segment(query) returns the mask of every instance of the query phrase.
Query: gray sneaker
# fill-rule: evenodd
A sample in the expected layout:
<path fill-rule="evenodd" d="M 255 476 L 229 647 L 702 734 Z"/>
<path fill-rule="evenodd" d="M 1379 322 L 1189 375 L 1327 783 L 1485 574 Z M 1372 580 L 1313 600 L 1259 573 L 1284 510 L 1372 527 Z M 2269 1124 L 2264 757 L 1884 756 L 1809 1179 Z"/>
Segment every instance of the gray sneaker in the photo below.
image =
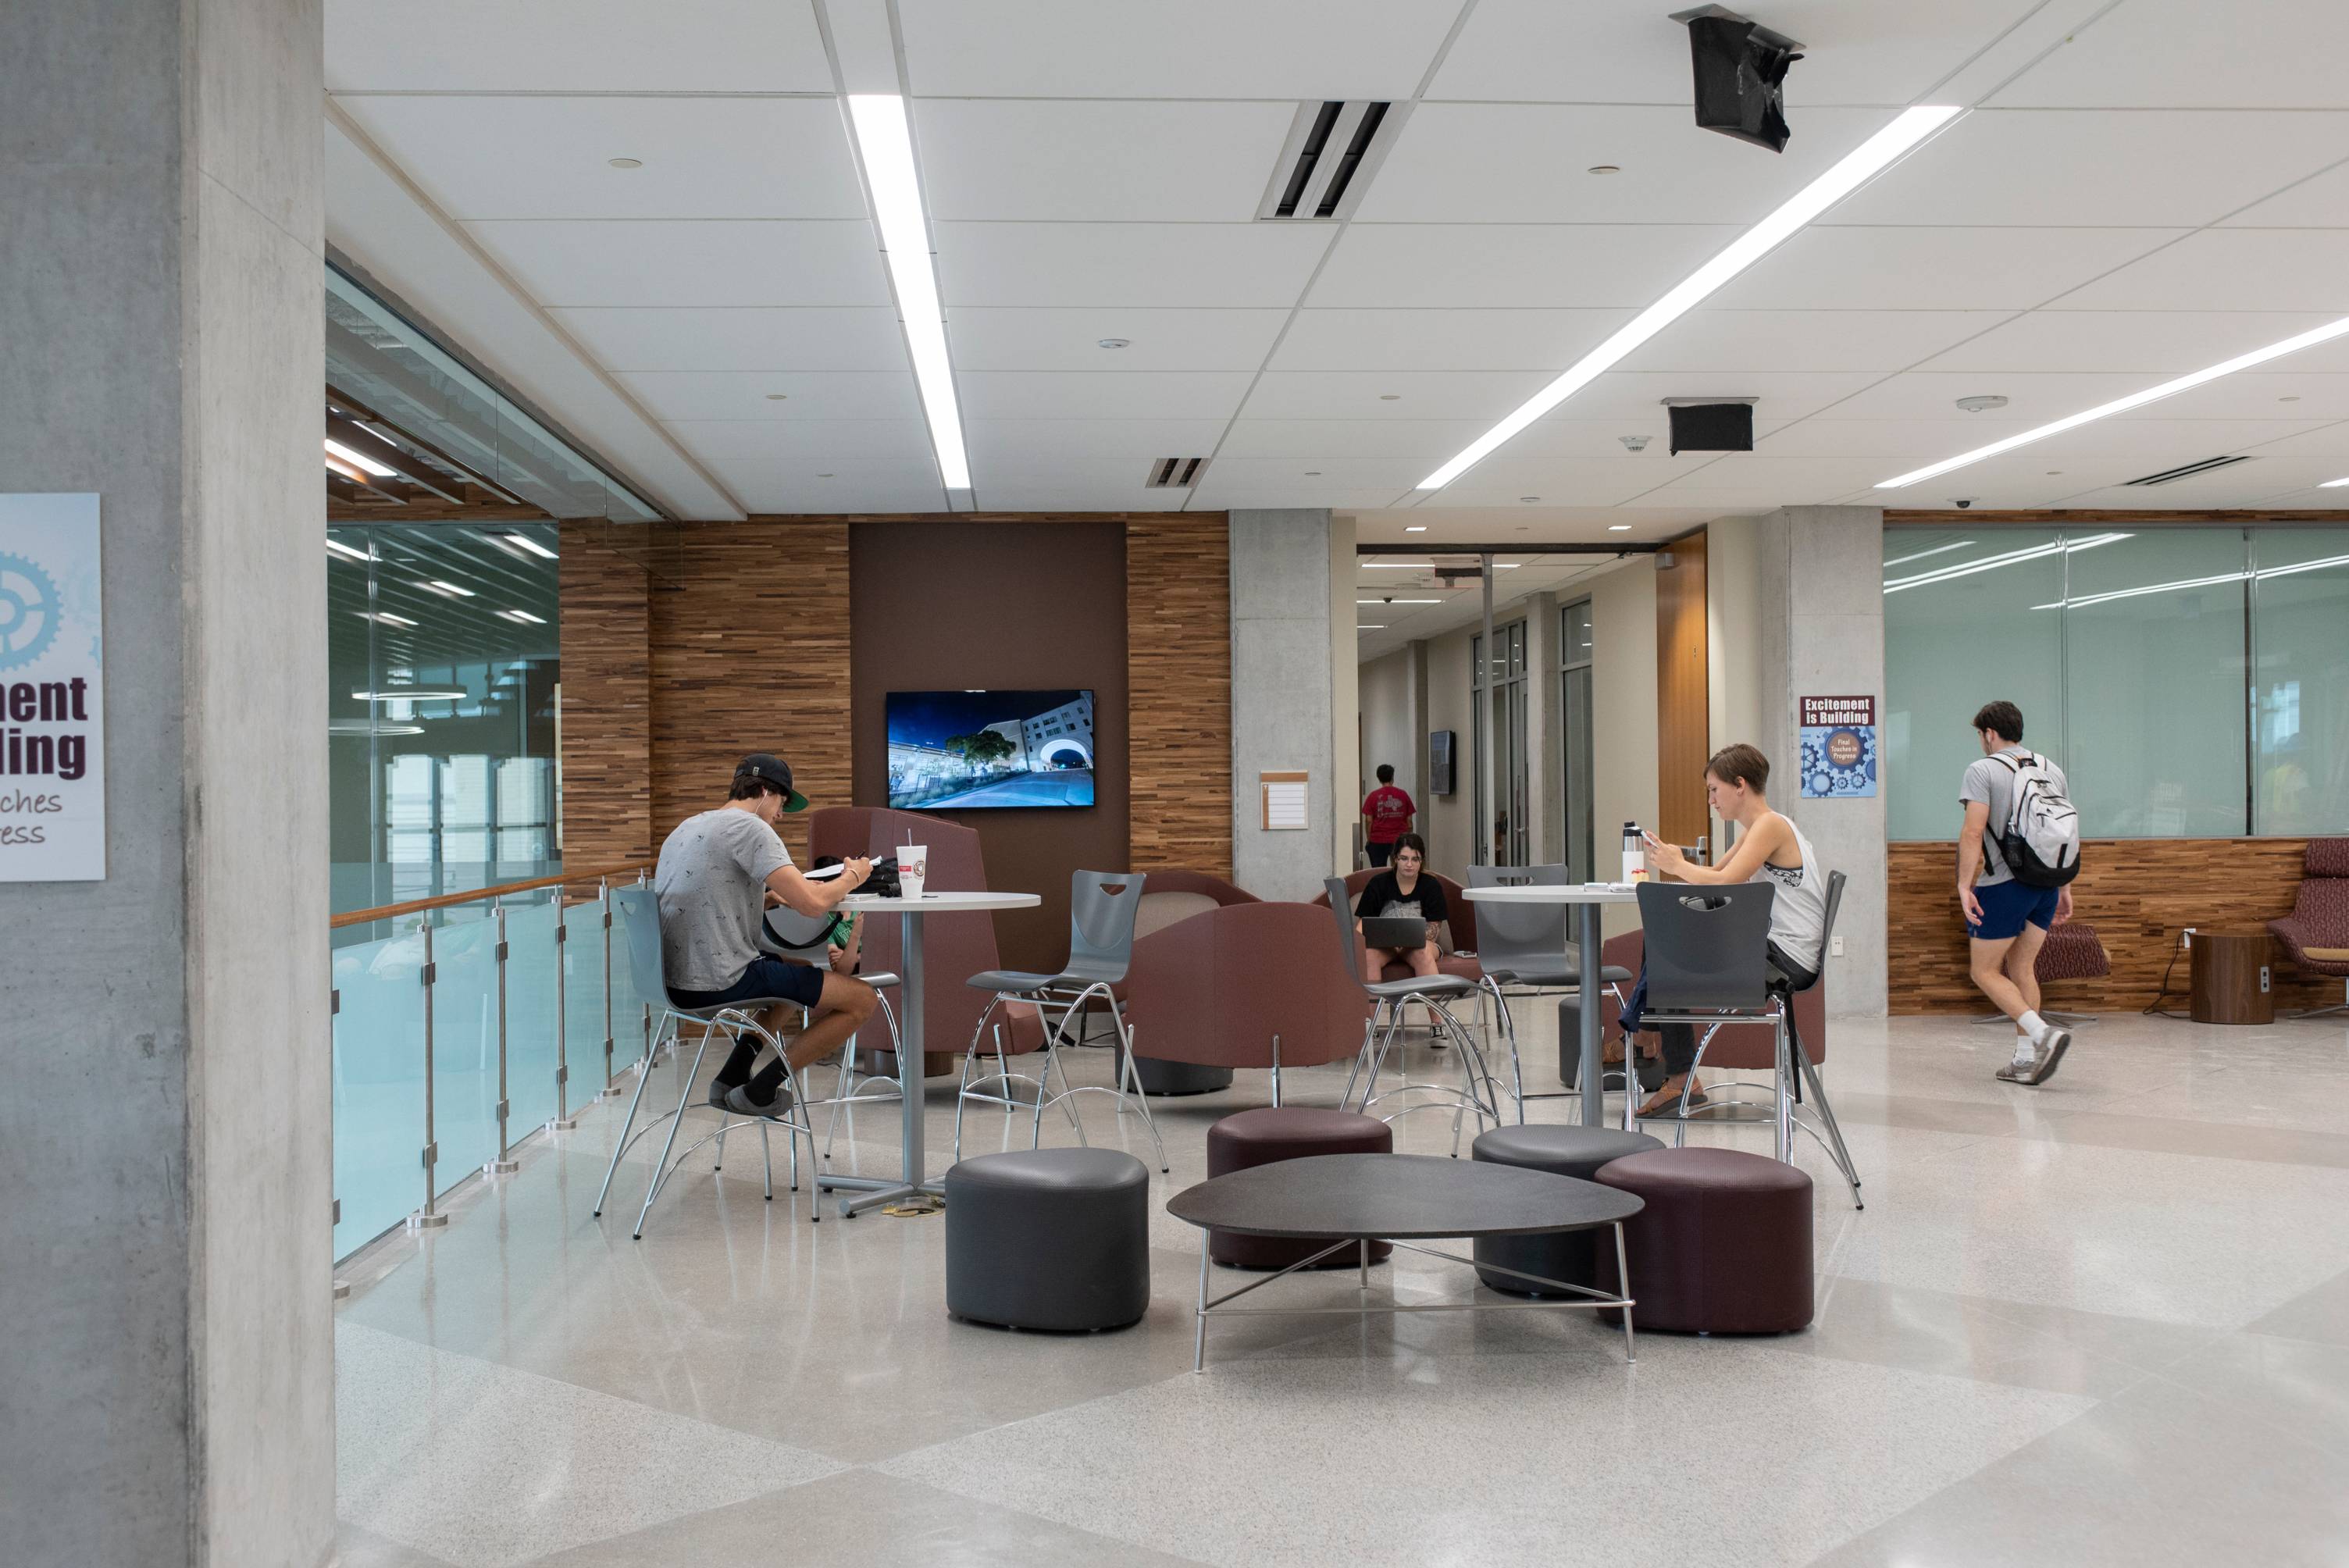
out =
<path fill-rule="evenodd" d="M 729 1109 L 728 1096 L 732 1088 L 740 1086 L 733 1086 L 713 1079 L 709 1087 L 708 1102 L 710 1108 L 725 1112 Z"/>
<path fill-rule="evenodd" d="M 2058 1027 L 2050 1030 L 2040 1041 L 2038 1058 L 2032 1075 L 2022 1081 L 2035 1086 L 2044 1083 L 2054 1075 L 2072 1040 L 2071 1031 Z"/>
<path fill-rule="evenodd" d="M 1996 1070 L 1994 1076 L 2002 1080 L 2028 1086 L 2037 1081 L 2033 1076 L 2038 1070 L 2038 1058 L 2035 1053 L 2031 1060 L 2023 1061 L 2013 1061 Z"/>
<path fill-rule="evenodd" d="M 787 1086 L 778 1086 L 772 1103 L 760 1105 L 750 1099 L 747 1087 L 737 1087 L 727 1091 L 723 1108 L 730 1113 L 740 1117 L 781 1121 L 786 1119 L 793 1107 L 794 1101 L 791 1088 Z"/>

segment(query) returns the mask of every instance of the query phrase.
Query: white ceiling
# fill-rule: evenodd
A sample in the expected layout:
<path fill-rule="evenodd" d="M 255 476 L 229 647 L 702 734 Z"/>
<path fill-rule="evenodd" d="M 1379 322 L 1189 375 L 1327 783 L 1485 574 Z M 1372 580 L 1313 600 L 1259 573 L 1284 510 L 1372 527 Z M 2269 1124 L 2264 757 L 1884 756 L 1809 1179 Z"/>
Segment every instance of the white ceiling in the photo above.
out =
<path fill-rule="evenodd" d="M 1895 494 L 1877 480 L 2349 314 L 2349 8 L 2333 0 L 2270 0 L 2214 14 L 2196 0 L 1752 0 L 1757 16 L 1806 46 L 1789 79 L 1790 147 L 1778 157 L 1691 124 L 1685 32 L 1652 0 L 894 0 L 901 83 L 909 94 L 978 507 L 1338 506 L 1371 538 L 1414 517 L 1456 541 L 1662 536 L 1713 516 L 1837 500 L 1998 506 L 2322 506 L 2349 466 L 2349 344 L 2316 349 Z M 878 0 L 327 1 L 329 238 L 679 514 L 946 509 L 826 44 L 868 29 Z M 1957 102 L 1972 111 L 1436 496 L 1411 486 L 1909 103 Z M 1345 223 L 1259 222 L 1254 216 L 1300 101 L 1371 97 L 1406 106 L 1401 131 Z M 1754 454 L 1670 456 L 1661 397 L 1756 397 Z M 2116 488 L 2144 472 L 2225 453 L 2258 459 L 2153 490 Z M 1153 459 L 1211 456 L 1195 492 L 1144 490 Z M 2006 396 L 1996 414 L 1962 415 L 1955 398 Z"/>

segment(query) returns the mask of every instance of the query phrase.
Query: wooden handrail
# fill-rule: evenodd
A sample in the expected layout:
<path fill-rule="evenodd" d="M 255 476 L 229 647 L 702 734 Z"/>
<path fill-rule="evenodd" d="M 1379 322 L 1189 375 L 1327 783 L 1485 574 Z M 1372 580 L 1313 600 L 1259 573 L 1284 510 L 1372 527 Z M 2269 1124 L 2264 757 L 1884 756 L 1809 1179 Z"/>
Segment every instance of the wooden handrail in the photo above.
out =
<path fill-rule="evenodd" d="M 506 883 L 465 892 L 447 894 L 342 913 L 330 917 L 330 930 L 482 901 L 508 894 L 649 870 L 657 863 L 649 859 L 613 866 L 568 871 L 554 876 Z"/>

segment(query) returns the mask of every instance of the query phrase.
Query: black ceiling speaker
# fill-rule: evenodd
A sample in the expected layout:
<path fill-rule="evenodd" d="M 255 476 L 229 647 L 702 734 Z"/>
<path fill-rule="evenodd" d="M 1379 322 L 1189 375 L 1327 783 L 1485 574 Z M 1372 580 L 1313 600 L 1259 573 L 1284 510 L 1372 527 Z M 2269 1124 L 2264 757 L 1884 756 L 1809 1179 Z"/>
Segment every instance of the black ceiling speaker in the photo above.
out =
<path fill-rule="evenodd" d="M 1671 452 L 1749 452 L 1753 450 L 1753 401 L 1667 401 Z"/>
<path fill-rule="evenodd" d="M 1698 126 L 1781 152 L 1790 135 L 1784 110 L 1783 83 L 1790 64 L 1803 57 L 1794 41 L 1714 5 L 1678 15 L 1689 28 L 1693 69 L 1695 120 Z"/>

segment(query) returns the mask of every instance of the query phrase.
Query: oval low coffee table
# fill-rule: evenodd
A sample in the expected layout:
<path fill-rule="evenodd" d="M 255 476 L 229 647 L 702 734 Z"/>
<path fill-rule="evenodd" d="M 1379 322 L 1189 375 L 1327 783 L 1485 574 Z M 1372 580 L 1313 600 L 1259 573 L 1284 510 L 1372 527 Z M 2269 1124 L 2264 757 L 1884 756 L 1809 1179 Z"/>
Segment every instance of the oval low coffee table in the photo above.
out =
<path fill-rule="evenodd" d="M 1354 1244 L 1361 1255 L 1360 1292 L 1368 1298 L 1368 1243 L 1373 1240 L 1475 1268 L 1475 1259 L 1410 1243 L 1434 1238 L 1553 1233 L 1611 1226 L 1621 1281 L 1629 1280 L 1622 1224 L 1644 1206 L 1637 1196 L 1596 1183 L 1523 1168 L 1430 1156 L 1359 1152 L 1290 1159 L 1232 1172 L 1190 1187 L 1168 1202 L 1169 1213 L 1201 1229 L 1201 1260 L 1194 1371 L 1203 1370 L 1206 1319 L 1211 1315 L 1351 1314 L 1473 1310 L 1621 1310 L 1626 1361 L 1636 1359 L 1630 1298 L 1512 1270 L 1500 1271 L 1583 1299 L 1410 1305 L 1363 1301 L 1356 1306 L 1230 1308 L 1226 1304 Z M 1287 1268 L 1210 1301 L 1207 1295 L 1211 1231 L 1326 1240 L 1330 1244 Z"/>

